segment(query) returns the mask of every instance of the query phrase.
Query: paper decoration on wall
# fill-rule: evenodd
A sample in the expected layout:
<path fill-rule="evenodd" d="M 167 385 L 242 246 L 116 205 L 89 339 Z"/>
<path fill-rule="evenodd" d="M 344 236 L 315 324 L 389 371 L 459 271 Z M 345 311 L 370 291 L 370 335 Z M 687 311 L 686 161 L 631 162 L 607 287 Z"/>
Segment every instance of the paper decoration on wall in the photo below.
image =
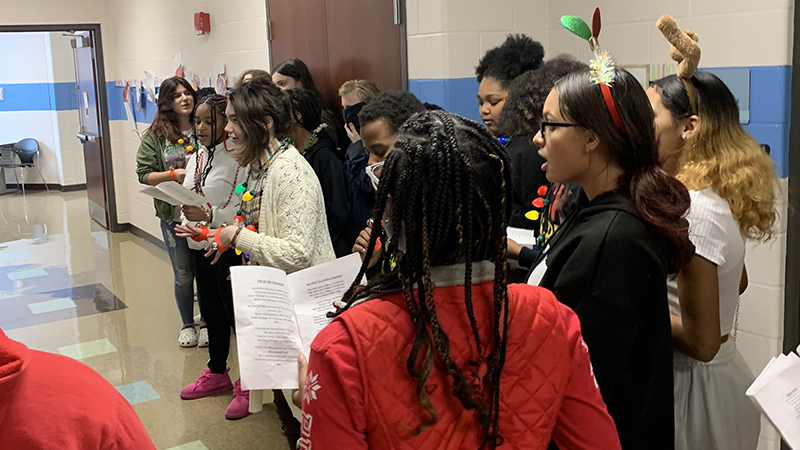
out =
<path fill-rule="evenodd" d="M 145 88 L 149 100 L 154 103 L 157 103 L 157 96 L 155 88 L 156 88 L 156 81 L 154 76 L 150 72 L 145 71 L 146 78 L 145 79 Z"/>
<path fill-rule="evenodd" d="M 649 80 L 658 80 L 665 77 L 670 75 L 677 74 L 677 65 L 671 63 L 669 64 L 651 64 L 649 68 Z"/>
<path fill-rule="evenodd" d="M 214 77 L 216 81 L 216 85 L 215 88 L 218 95 L 224 95 L 227 89 L 228 84 L 227 79 L 225 73 L 226 71 L 224 62 L 218 61 L 214 61 L 213 68 L 214 66 Z"/>
<path fill-rule="evenodd" d="M 137 83 L 138 87 L 136 89 L 136 111 L 142 111 L 143 106 L 146 101 L 146 91 L 144 85 L 144 80 L 139 80 Z"/>
<path fill-rule="evenodd" d="M 173 75 L 179 77 L 184 77 L 184 71 L 185 69 L 183 65 L 182 53 L 178 53 L 173 57 L 172 61 Z"/>

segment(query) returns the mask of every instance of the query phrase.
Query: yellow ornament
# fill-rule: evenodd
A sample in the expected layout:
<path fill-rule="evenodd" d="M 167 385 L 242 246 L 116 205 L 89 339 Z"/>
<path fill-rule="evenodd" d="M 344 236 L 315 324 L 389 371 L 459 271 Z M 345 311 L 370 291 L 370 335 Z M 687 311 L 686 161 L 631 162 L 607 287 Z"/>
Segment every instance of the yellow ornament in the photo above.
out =
<path fill-rule="evenodd" d="M 182 139 L 180 139 L 177 141 L 179 145 L 180 143 L 181 145 L 184 144 L 184 139 L 180 138 Z"/>
<path fill-rule="evenodd" d="M 532 221 L 535 221 L 539 219 L 540 215 L 541 214 L 537 211 L 533 210 L 532 211 L 528 211 L 525 215 L 526 218 Z"/>
<path fill-rule="evenodd" d="M 242 253 L 242 251 L 237 249 L 235 251 L 237 256 L 241 255 Z"/>
<path fill-rule="evenodd" d="M 248 192 L 244 193 L 243 197 L 242 198 L 243 201 L 249 201 L 253 199 L 253 196 L 249 190 Z"/>
<path fill-rule="evenodd" d="M 186 147 L 186 150 L 190 152 L 194 150 L 193 146 L 190 145 Z"/>

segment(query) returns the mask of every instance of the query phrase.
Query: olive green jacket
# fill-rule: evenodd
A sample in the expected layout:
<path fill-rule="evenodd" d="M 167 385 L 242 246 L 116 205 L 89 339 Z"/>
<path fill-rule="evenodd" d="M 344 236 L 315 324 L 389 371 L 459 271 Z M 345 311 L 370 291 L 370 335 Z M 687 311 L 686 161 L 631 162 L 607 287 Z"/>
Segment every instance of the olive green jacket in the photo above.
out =
<path fill-rule="evenodd" d="M 148 180 L 150 173 L 167 171 L 168 167 L 165 158 L 164 152 L 166 144 L 165 140 L 157 137 L 155 134 L 148 131 L 143 135 L 136 157 L 137 165 L 136 172 L 140 183 L 149 185 Z M 156 211 L 156 216 L 163 221 L 170 223 L 174 221 L 174 210 L 173 206 L 166 202 L 160 200 L 154 199 L 154 203 Z"/>

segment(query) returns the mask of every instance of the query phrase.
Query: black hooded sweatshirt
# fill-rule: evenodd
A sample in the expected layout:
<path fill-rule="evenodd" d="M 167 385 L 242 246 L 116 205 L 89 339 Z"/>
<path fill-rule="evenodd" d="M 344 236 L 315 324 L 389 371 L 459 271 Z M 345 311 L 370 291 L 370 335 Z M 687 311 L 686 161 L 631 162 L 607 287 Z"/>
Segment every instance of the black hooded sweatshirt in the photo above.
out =
<path fill-rule="evenodd" d="M 615 420 L 623 449 L 674 449 L 674 418 L 671 331 L 667 297 L 667 279 L 671 258 L 663 241 L 641 218 L 631 201 L 624 193 L 611 191 L 600 195 L 571 215 L 551 240 L 547 249 L 538 256 L 531 273 L 542 273 L 535 268 L 540 264 L 547 264 L 539 285 L 553 291 L 558 300 L 573 309 L 580 318 L 583 338 L 588 346 L 595 376 L 610 414 Z"/>

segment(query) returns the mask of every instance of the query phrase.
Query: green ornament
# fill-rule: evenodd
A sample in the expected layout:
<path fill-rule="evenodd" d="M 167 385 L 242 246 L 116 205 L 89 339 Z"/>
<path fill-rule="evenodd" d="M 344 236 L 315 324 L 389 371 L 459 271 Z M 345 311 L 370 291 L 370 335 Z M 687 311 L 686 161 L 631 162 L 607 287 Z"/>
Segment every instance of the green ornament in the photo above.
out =
<path fill-rule="evenodd" d="M 544 235 L 540 234 L 541 235 L 537 236 L 537 244 L 540 245 L 543 243 L 545 238 Z"/>
<path fill-rule="evenodd" d="M 568 30 L 579 37 L 587 41 L 589 41 L 592 37 L 592 33 L 590 27 L 581 19 L 575 16 L 566 15 L 561 17 L 561 24 Z"/>
<path fill-rule="evenodd" d="M 244 193 L 247 187 L 247 183 L 245 182 L 238 185 L 237 186 L 235 190 L 236 193 L 239 194 Z"/>

